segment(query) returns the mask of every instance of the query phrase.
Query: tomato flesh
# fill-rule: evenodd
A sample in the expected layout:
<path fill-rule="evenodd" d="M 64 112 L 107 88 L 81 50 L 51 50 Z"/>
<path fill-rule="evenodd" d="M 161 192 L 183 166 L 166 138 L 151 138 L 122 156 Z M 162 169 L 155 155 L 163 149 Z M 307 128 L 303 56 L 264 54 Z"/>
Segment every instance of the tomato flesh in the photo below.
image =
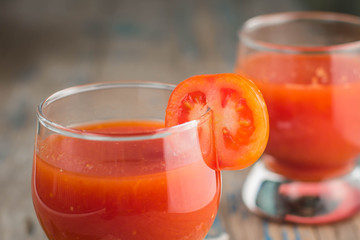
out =
<path fill-rule="evenodd" d="M 197 119 L 201 117 L 207 110 L 208 108 L 206 102 L 206 96 L 203 92 L 197 91 L 196 92 L 192 92 L 186 95 L 182 101 L 181 108 L 180 107 L 181 114 L 179 114 L 178 124 L 179 123 L 180 124 L 189 121 L 189 119 Z"/>
<path fill-rule="evenodd" d="M 220 90 L 221 96 L 221 104 L 223 108 L 226 108 L 234 114 L 228 113 L 227 116 L 231 116 L 234 121 L 235 127 L 236 129 L 233 130 L 234 134 L 233 135 L 227 127 L 223 127 L 223 135 L 225 146 L 232 149 L 236 150 L 244 144 L 247 144 L 250 137 L 253 133 L 255 129 L 254 125 L 252 112 L 249 108 L 246 102 L 246 99 L 242 97 L 240 93 L 236 90 L 227 88 L 227 89 L 223 88 Z"/>
<path fill-rule="evenodd" d="M 269 130 L 267 109 L 262 96 L 260 92 L 253 82 L 237 74 L 227 73 L 222 74 L 208 75 L 201 75 L 192 77 L 180 83 L 175 89 L 170 97 L 166 112 L 165 125 L 169 127 L 189 121 L 199 119 L 210 109 L 213 113 L 212 129 L 214 137 L 216 157 L 207 161 L 207 164 L 214 169 L 225 169 L 232 170 L 245 168 L 253 163 L 260 157 L 264 150 L 267 142 Z M 208 139 L 201 139 L 202 142 Z"/>

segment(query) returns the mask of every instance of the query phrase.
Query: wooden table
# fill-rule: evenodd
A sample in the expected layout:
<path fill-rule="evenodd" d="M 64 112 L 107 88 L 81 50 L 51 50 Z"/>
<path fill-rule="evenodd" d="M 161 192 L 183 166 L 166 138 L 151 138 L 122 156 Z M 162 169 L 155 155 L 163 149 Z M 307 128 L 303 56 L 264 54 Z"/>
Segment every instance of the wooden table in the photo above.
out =
<path fill-rule="evenodd" d="M 274 1 L 233 1 L 229 0 L 175 1 L 158 0 L 146 1 L 55 1 L 28 1 L 14 0 L 0 2 L 0 200 L 0 240 L 40 240 L 45 238 L 34 214 L 31 199 L 30 183 L 35 125 L 35 109 L 39 102 L 55 91 L 74 85 L 100 81 L 127 80 L 143 80 L 176 83 L 192 75 L 206 73 L 229 72 L 233 70 L 237 40 L 237 29 L 244 20 L 255 15 L 270 12 L 306 9 L 295 1 L 280 0 Z M 360 214 L 346 221 L 332 225 L 312 226 L 273 223 L 249 213 L 241 202 L 240 191 L 242 180 L 246 175 L 246 171 L 224 172 L 224 187 L 219 215 L 231 239 L 256 240 L 353 240 L 360 239 Z"/>

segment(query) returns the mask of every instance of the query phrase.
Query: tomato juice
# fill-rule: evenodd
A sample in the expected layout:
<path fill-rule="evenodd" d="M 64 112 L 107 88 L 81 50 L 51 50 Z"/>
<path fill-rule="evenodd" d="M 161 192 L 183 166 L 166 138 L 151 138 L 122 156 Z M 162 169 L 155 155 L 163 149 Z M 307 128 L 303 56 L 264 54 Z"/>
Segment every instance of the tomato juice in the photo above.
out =
<path fill-rule="evenodd" d="M 186 239 L 197 240 L 203 239 L 210 228 L 217 212 L 220 194 L 220 173 L 209 168 L 202 159 L 201 155 L 190 153 L 186 164 L 182 163 L 173 164 L 176 160 L 176 155 L 166 149 L 167 143 L 167 137 L 152 140 L 116 141 L 98 141 L 67 137 L 55 134 L 42 139 L 38 139 L 34 159 L 33 180 L 32 184 L 34 205 L 41 224 L 50 240 L 96 240 L 100 239 L 105 240 L 122 239 L 131 240 L 161 239 L 172 240 Z M 116 122 L 96 124 L 78 127 L 78 131 L 85 131 L 89 133 L 120 136 L 146 131 L 151 131 L 164 126 L 159 123 L 144 121 L 140 122 Z"/>
<path fill-rule="evenodd" d="M 268 144 L 265 151 L 270 157 L 264 158 L 267 167 L 292 179 L 309 180 L 318 180 L 342 175 L 354 167 L 355 160 L 360 151 L 360 58 L 354 55 L 336 54 L 329 55 L 261 53 L 256 53 L 237 63 L 236 72 L 245 75 L 255 82 L 263 94 L 269 111 L 270 133 Z"/>

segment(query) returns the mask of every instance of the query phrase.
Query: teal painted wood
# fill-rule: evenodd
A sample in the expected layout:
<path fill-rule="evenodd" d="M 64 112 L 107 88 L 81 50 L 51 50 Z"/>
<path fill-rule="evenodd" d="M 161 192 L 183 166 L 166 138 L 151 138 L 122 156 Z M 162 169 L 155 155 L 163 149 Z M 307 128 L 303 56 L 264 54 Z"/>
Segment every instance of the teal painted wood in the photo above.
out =
<path fill-rule="evenodd" d="M 229 235 L 224 228 L 223 221 L 222 223 L 221 217 L 217 216 L 210 230 L 205 239 L 206 240 L 230 240 L 230 236 Z"/>

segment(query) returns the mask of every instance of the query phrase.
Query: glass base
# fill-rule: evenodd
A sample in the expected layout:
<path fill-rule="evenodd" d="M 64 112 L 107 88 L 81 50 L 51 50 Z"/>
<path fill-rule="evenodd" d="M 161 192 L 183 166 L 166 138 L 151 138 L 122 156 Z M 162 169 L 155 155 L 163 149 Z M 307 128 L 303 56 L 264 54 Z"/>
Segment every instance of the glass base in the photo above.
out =
<path fill-rule="evenodd" d="M 326 180 L 319 182 L 304 182 L 288 179 L 267 169 L 262 161 L 259 161 L 251 170 L 244 183 L 242 193 L 243 200 L 248 209 L 256 214 L 269 218 L 273 220 L 290 222 L 308 224 L 316 224 L 327 223 L 341 220 L 349 217 L 357 213 L 360 208 L 360 166 L 358 165 L 348 174 L 338 178 Z"/>

